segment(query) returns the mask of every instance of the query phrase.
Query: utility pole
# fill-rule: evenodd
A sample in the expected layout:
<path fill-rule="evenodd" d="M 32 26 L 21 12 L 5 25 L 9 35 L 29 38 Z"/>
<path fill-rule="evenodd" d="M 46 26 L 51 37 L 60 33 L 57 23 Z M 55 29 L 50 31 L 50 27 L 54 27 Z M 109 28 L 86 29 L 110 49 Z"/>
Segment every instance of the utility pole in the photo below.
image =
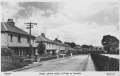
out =
<path fill-rule="evenodd" d="M 32 51 L 31 38 L 31 28 L 33 28 L 33 25 L 37 25 L 37 23 L 33 23 L 29 22 L 31 23 L 25 23 L 23 24 L 28 24 L 27 27 L 28 25 L 27 30 L 28 28 L 30 33 L 29 34 L 29 51 L 28 54 L 29 52 L 29 57 L 30 59 L 33 52 Z"/>

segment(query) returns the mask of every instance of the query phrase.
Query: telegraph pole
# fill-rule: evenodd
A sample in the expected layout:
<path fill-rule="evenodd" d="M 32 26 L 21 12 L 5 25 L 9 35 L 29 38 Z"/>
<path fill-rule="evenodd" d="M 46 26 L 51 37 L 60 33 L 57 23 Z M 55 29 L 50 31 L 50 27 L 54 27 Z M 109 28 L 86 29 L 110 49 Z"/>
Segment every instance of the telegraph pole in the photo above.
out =
<path fill-rule="evenodd" d="M 33 25 L 37 25 L 37 23 L 33 23 L 29 22 L 31 23 L 23 23 L 25 24 L 29 24 L 26 26 L 29 26 L 25 28 L 29 29 L 29 33 L 30 31 L 29 36 L 29 57 L 30 59 L 32 54 L 30 53 L 33 53 L 32 50 L 31 46 L 32 48 L 31 41 L 31 28 L 33 28 Z"/>

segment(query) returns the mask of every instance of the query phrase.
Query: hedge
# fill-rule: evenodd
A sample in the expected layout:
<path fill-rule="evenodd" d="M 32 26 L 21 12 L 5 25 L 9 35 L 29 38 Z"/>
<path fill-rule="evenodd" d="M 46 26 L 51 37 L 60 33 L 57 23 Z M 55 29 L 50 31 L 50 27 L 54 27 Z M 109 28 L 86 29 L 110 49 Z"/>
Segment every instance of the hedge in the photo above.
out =
<path fill-rule="evenodd" d="M 110 57 L 98 54 L 92 53 L 91 55 L 91 59 L 92 58 L 95 65 L 97 69 L 97 70 L 102 71 L 119 71 L 119 59 L 114 58 L 110 58 Z"/>

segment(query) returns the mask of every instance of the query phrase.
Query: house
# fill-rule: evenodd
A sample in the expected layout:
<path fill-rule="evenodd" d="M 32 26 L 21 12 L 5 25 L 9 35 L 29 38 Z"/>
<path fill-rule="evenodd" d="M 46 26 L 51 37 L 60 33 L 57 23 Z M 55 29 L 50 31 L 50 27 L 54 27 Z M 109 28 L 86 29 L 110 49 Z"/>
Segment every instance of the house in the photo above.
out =
<path fill-rule="evenodd" d="M 83 52 L 83 48 L 81 46 L 77 45 L 77 46 L 73 48 L 75 49 L 71 52 L 74 54 L 82 53 Z"/>
<path fill-rule="evenodd" d="M 82 47 L 78 45 L 79 46 L 74 47 L 75 51 L 83 51 Z"/>
<path fill-rule="evenodd" d="M 29 44 L 30 40 L 31 40 L 31 44 L 33 48 L 32 55 L 35 55 L 35 50 L 36 46 L 35 39 L 36 37 L 32 35 L 31 34 L 31 39 L 29 37 L 29 33 L 28 33 L 21 29 L 16 26 L 13 20 L 14 19 L 8 19 L 8 21 L 6 22 L 1 22 L 1 47 L 6 47 L 10 48 L 13 52 L 15 54 L 21 56 L 27 56 L 32 52 L 29 52 Z"/>
<path fill-rule="evenodd" d="M 43 32 L 40 36 L 36 37 L 36 43 L 39 43 L 39 45 L 42 40 L 43 44 L 45 44 L 45 54 L 47 55 L 51 54 L 55 54 L 55 49 L 56 51 L 55 47 L 55 43 L 51 40 L 47 38 L 46 38 L 44 33 Z"/>
<path fill-rule="evenodd" d="M 102 51 L 103 49 L 103 47 L 101 46 L 94 46 L 93 51 Z"/>
<path fill-rule="evenodd" d="M 44 33 L 43 32 L 40 36 L 36 37 L 36 43 L 40 43 L 41 41 L 45 44 L 46 48 L 45 46 L 45 51 L 46 55 L 50 55 L 49 54 L 55 55 L 59 53 L 59 54 L 62 53 L 62 54 L 69 50 L 70 46 L 66 45 L 68 44 L 63 44 L 62 42 L 54 41 L 56 40 L 51 40 L 47 38 L 46 37 Z"/>

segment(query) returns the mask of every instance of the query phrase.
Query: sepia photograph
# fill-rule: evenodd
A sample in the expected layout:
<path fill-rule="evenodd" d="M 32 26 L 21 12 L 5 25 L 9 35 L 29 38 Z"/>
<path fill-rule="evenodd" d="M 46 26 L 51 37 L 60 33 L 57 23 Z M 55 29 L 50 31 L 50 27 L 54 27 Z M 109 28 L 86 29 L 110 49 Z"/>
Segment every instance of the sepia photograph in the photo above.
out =
<path fill-rule="evenodd" d="M 54 72 L 58 72 L 58 74 L 64 72 L 74 72 L 79 73 L 86 72 L 119 72 L 119 41 L 120 37 L 119 26 L 120 22 L 119 21 L 119 2 L 118 0 L 112 1 L 113 0 L 108 1 L 100 0 L 61 0 L 34 1 L 30 1 L 26 0 L 28 1 L 1 1 L 1 57 L 1 72 L 37 72 L 41 74 L 43 73 L 41 72 L 48 72 L 52 73 Z"/>

